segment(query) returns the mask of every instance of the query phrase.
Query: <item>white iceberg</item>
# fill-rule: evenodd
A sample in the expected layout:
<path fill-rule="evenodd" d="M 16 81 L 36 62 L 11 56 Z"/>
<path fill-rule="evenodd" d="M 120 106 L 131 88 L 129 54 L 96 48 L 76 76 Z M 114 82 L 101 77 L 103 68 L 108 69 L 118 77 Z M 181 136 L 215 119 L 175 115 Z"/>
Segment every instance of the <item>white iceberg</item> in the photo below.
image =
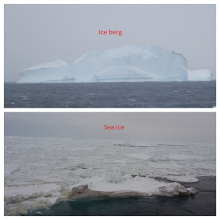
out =
<path fill-rule="evenodd" d="M 181 54 L 177 54 L 168 50 L 164 50 L 158 46 L 127 45 L 122 47 L 103 51 L 93 51 L 88 53 L 84 55 L 73 63 L 70 67 L 73 74 L 78 82 L 113 82 L 124 81 L 128 82 L 147 81 L 183 81 L 187 80 L 187 61 Z"/>
<path fill-rule="evenodd" d="M 101 51 L 93 51 L 89 52 L 77 59 L 74 63 L 69 66 L 62 60 L 57 60 L 49 63 L 41 64 L 31 68 L 25 69 L 21 74 L 21 79 L 17 83 L 55 83 L 60 82 L 64 83 L 75 82 L 133 82 L 156 81 L 185 81 L 192 80 L 196 81 L 207 80 L 211 80 L 211 76 L 210 71 L 188 71 L 187 66 L 187 60 L 180 54 L 171 51 L 165 50 L 158 46 L 128 45 L 122 47 Z"/>
<path fill-rule="evenodd" d="M 70 81 L 72 80 L 70 76 L 71 74 L 69 66 L 63 61 L 61 60 L 55 60 L 55 61 L 47 63 L 45 63 L 26 69 L 21 73 L 21 79 L 17 82 L 20 83 L 32 83 L 51 82 L 55 82 Z"/>
<path fill-rule="evenodd" d="M 212 75 L 211 71 L 204 69 L 202 70 L 188 71 L 188 81 L 210 81 L 212 79 Z"/>

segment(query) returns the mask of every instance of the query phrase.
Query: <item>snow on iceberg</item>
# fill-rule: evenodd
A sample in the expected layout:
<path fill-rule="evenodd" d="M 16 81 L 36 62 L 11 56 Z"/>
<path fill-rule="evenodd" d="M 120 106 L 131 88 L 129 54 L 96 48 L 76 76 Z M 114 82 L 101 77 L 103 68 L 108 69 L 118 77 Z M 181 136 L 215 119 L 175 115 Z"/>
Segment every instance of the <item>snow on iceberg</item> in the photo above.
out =
<path fill-rule="evenodd" d="M 168 81 L 207 80 L 207 73 L 199 71 L 194 71 L 192 72 L 187 70 L 187 60 L 180 54 L 171 51 L 165 50 L 158 46 L 128 45 L 122 47 L 101 51 L 93 51 L 89 52 L 77 59 L 74 63 L 69 66 L 62 60 L 57 60 L 53 62 L 39 65 L 25 70 L 21 73 L 21 80 L 17 83 L 38 83 L 42 82 L 51 83 L 62 82 L 66 83 L 73 82 L 132 82 L 155 81 Z"/>

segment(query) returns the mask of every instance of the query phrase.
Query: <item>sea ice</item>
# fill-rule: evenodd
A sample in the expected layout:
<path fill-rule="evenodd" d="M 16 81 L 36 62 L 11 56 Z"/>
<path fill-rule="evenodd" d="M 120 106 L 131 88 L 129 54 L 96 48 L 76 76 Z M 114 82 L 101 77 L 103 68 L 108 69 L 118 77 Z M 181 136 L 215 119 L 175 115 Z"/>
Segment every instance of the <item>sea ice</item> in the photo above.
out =
<path fill-rule="evenodd" d="M 9 215 L 16 215 L 20 213 L 24 213 L 29 209 L 34 209 L 46 207 L 59 199 L 67 199 L 70 191 L 73 187 L 87 184 L 90 190 L 118 191 L 132 191 L 149 195 L 163 195 L 167 196 L 176 195 L 183 193 L 189 194 L 194 192 L 193 189 L 187 189 L 178 183 L 167 183 L 159 181 L 151 177 L 157 177 L 164 178 L 179 182 L 195 182 L 198 176 L 216 176 L 215 163 L 216 163 L 215 144 L 183 143 L 157 143 L 141 142 L 98 140 L 81 140 L 52 138 L 5 137 L 4 164 L 5 173 L 4 182 L 5 213 Z"/>
<path fill-rule="evenodd" d="M 181 182 L 199 182 L 199 179 L 195 178 L 194 176 L 190 176 L 186 175 L 187 176 L 168 176 L 167 179 L 169 180 Z"/>
<path fill-rule="evenodd" d="M 195 190 L 192 188 L 186 188 L 175 182 L 174 183 L 170 183 L 160 182 L 152 178 L 146 177 L 141 177 L 137 176 L 133 178 L 132 177 L 131 175 L 125 175 L 123 176 L 119 173 L 110 173 L 112 174 L 105 175 L 101 177 L 94 177 L 84 180 L 78 184 L 81 185 L 88 185 L 88 188 L 95 191 L 111 192 L 114 191 L 118 192 L 121 191 L 129 191 L 141 193 L 146 196 L 153 196 L 151 195 L 158 196 L 163 196 L 161 195 L 171 196 L 185 194 L 185 195 L 190 194 L 194 194 Z"/>
<path fill-rule="evenodd" d="M 42 197 L 52 196 L 52 197 L 56 196 L 60 196 L 60 193 L 57 192 L 59 192 L 61 188 L 59 185 L 53 183 L 51 184 L 43 184 L 39 185 L 35 184 L 28 185 L 24 185 L 5 187 L 4 196 L 5 194 L 5 202 L 8 203 L 12 202 L 14 203 L 20 201 L 26 200 L 32 198 L 38 198 L 44 196 Z"/>

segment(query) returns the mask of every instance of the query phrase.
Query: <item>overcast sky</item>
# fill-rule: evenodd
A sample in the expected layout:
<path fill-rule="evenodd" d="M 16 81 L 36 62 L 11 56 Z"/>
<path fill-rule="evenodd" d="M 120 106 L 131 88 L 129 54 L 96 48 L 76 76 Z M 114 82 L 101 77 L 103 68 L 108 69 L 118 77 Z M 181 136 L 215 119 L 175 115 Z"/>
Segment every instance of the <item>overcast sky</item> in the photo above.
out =
<path fill-rule="evenodd" d="M 74 138 L 79 139 L 100 139 L 119 140 L 160 142 L 185 142 L 208 143 L 215 143 L 216 139 L 216 120 L 215 113 L 163 113 L 112 113 L 64 113 L 35 113 L 5 113 L 5 136 L 17 136 L 40 137 Z M 104 130 L 104 126 L 105 124 L 113 126 L 118 125 L 122 125 L 126 128 L 123 130 Z"/>
<path fill-rule="evenodd" d="M 104 50 L 129 44 L 158 45 L 165 49 L 181 53 L 188 61 L 188 67 L 190 70 L 203 69 L 209 69 L 213 74 L 215 79 L 216 53 L 216 32 L 215 28 L 216 22 L 215 5 L 5 5 L 4 44 L 5 60 L 5 82 L 16 81 L 20 79 L 19 73 L 24 69 L 41 63 L 48 62 L 58 59 L 64 60 L 67 64 L 71 64 L 79 57 L 91 50 Z M 122 36 L 99 36 L 99 29 L 104 30 L 122 30 Z"/>

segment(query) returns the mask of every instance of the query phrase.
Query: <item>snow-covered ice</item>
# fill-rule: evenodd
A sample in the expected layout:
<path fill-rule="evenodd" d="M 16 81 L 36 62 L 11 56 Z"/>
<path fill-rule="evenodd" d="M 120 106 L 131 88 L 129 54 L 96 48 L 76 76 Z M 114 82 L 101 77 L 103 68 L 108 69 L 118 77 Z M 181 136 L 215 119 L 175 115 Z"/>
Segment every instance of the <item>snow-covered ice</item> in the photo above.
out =
<path fill-rule="evenodd" d="M 137 192 L 140 196 L 140 192 L 143 196 L 158 196 L 156 195 L 163 196 L 161 195 L 171 196 L 183 194 L 194 194 L 195 190 L 194 188 L 186 188 L 182 186 L 178 183 L 177 182 L 171 183 L 160 182 L 152 178 L 147 177 L 141 177 L 137 176 L 133 178 L 130 174 L 129 174 L 122 176 L 121 173 L 117 173 L 111 172 L 113 173 L 108 173 L 108 174 L 101 177 L 92 177 L 88 179 L 84 180 L 84 179 L 78 184 L 73 186 L 75 187 L 82 185 L 88 185 L 88 188 L 95 191 L 110 192 L 128 192 L 132 191 L 133 192 Z"/>
<path fill-rule="evenodd" d="M 51 198 L 55 197 L 59 198 L 61 189 L 60 185 L 54 184 L 55 183 L 46 184 L 48 183 L 44 183 L 42 184 L 21 185 L 17 185 L 13 186 L 5 187 L 5 202 L 9 203 L 14 202 L 16 202 L 26 200 L 32 198 L 46 197 L 49 196 L 49 202 Z M 54 202 L 52 199 L 52 203 L 54 203 Z"/>
<path fill-rule="evenodd" d="M 179 182 L 198 182 L 197 176 L 215 176 L 216 172 L 215 145 L 211 144 L 181 143 L 158 143 L 102 140 L 83 140 L 51 138 L 5 137 L 5 150 L 4 152 L 5 176 L 4 180 L 5 190 L 4 194 L 6 207 L 5 207 L 7 215 L 16 215 L 20 213 L 25 213 L 27 210 L 45 207 L 52 204 L 61 199 L 67 199 L 67 196 L 73 187 L 87 184 L 90 190 L 103 191 L 132 191 L 142 193 L 149 196 L 158 195 L 162 195 L 171 196 L 185 193 L 189 194 L 194 192 L 193 189 L 187 189 L 179 183 L 173 183 L 161 182 L 152 177 L 160 177 Z"/>
<path fill-rule="evenodd" d="M 211 74 L 209 71 L 205 72 L 204 70 L 192 71 L 187 71 L 187 61 L 183 56 L 172 51 L 165 50 L 158 46 L 130 45 L 125 45 L 125 46 L 102 51 L 91 51 L 78 58 L 74 63 L 69 66 L 62 60 L 57 60 L 50 63 L 41 64 L 31 68 L 25 69 L 21 74 L 21 78 L 17 83 L 53 83 L 57 82 L 61 83 L 80 82 L 132 82 L 155 81 L 180 81 L 195 80 L 199 81 L 207 80 L 211 80 Z"/>

